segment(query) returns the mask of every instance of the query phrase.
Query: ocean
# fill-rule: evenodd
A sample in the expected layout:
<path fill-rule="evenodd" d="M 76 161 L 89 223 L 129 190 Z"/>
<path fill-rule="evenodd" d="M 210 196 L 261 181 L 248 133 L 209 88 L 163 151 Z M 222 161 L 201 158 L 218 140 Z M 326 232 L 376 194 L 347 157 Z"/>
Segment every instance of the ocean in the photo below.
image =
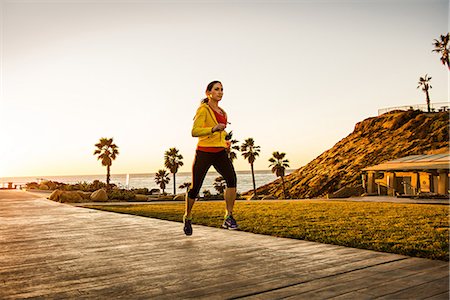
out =
<path fill-rule="evenodd" d="M 56 181 L 62 183 L 73 184 L 81 182 L 92 182 L 96 179 L 106 183 L 106 174 L 98 175 L 83 175 L 61 176 L 24 177 L 0 177 L 0 187 L 7 187 L 9 181 L 18 187 L 29 182 L 38 182 L 46 180 Z M 122 188 L 146 188 L 150 189 L 155 188 L 159 188 L 155 182 L 155 173 L 146 173 L 142 174 L 111 174 L 111 182 Z M 253 189 L 251 171 L 237 171 L 237 189 L 240 194 Z M 257 170 L 255 174 L 256 187 L 264 185 L 278 179 L 270 170 Z M 206 176 L 201 191 L 201 195 L 204 190 L 208 190 L 215 195 L 216 191 L 213 186 L 214 179 L 221 175 L 211 169 Z M 191 172 L 178 172 L 176 175 L 176 185 L 177 193 L 181 193 L 179 186 L 185 182 L 191 182 Z M 170 181 L 164 191 L 173 195 L 173 175 L 169 174 Z M 289 174 L 292 170 L 286 170 L 286 175 Z"/>

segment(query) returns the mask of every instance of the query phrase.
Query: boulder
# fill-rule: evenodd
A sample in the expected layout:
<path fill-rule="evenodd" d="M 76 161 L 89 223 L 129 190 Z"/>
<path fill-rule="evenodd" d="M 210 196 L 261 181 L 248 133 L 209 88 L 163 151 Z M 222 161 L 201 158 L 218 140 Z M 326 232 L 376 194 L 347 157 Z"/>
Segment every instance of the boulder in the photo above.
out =
<path fill-rule="evenodd" d="M 56 190 L 54 191 L 50 194 L 50 195 L 48 199 L 50 200 L 59 202 L 60 195 L 64 192 L 60 190 Z"/>
<path fill-rule="evenodd" d="M 100 189 L 94 192 L 90 195 L 90 199 L 94 202 L 104 202 L 108 201 L 108 198 L 107 193 L 105 189 Z"/>
<path fill-rule="evenodd" d="M 264 195 L 261 200 L 276 200 L 277 198 L 275 196 L 271 195 Z"/>
<path fill-rule="evenodd" d="M 49 190 L 50 189 L 48 185 L 44 184 L 40 184 L 38 188 L 40 189 L 38 190 Z"/>
<path fill-rule="evenodd" d="M 58 188 L 58 186 L 55 182 L 51 181 L 43 181 L 42 183 L 41 181 L 40 187 L 45 185 L 46 186 L 49 188 L 47 189 L 54 190 Z M 45 187 L 43 188 L 39 188 L 42 189 L 46 189 Z"/>
<path fill-rule="evenodd" d="M 83 200 L 90 200 L 91 193 L 89 192 L 77 191 L 77 193 L 81 196 Z"/>
<path fill-rule="evenodd" d="M 59 202 L 64 203 L 76 203 L 83 202 L 83 198 L 82 197 L 78 192 L 74 191 L 65 191 L 61 193 L 59 197 Z"/>
<path fill-rule="evenodd" d="M 30 182 L 32 183 L 27 183 L 26 185 L 27 189 L 39 189 L 39 184 L 35 182 Z"/>

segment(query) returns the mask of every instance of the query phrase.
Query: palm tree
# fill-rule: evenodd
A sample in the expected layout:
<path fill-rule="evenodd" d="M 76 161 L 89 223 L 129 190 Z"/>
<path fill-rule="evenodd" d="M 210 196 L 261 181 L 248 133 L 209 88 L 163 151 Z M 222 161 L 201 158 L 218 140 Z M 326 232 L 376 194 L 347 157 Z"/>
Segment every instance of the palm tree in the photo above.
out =
<path fill-rule="evenodd" d="M 233 160 L 237 159 L 237 153 L 231 150 L 237 150 L 238 152 L 240 148 L 238 145 L 234 145 L 240 142 L 237 140 L 232 140 L 233 132 L 231 131 L 226 135 L 225 140 L 230 141 L 231 146 L 227 150 L 228 155 L 231 161 L 233 162 Z"/>
<path fill-rule="evenodd" d="M 164 195 L 165 193 L 165 189 L 170 180 L 169 175 L 164 169 L 160 169 L 155 175 L 155 183 L 159 185 L 163 192 Z"/>
<path fill-rule="evenodd" d="M 183 162 L 181 161 L 183 157 L 180 153 L 179 155 L 179 150 L 175 148 L 170 148 L 169 150 L 165 152 L 164 159 L 165 160 L 164 164 L 166 168 L 168 168 L 173 175 L 173 184 L 174 190 L 173 194 L 176 195 L 176 174 L 177 172 L 179 167 L 183 166 Z"/>
<path fill-rule="evenodd" d="M 205 200 L 210 199 L 212 195 L 210 191 L 206 189 L 204 190 L 203 191 L 203 197 Z"/>
<path fill-rule="evenodd" d="M 227 150 L 228 152 L 229 157 L 232 162 L 233 162 L 233 160 L 237 159 L 237 153 L 231 150 L 235 150 L 239 151 L 240 149 L 241 148 L 237 145 L 234 145 L 240 142 L 237 140 L 231 140 L 230 143 L 231 143 L 231 147 Z"/>
<path fill-rule="evenodd" d="M 102 164 L 102 165 L 107 167 L 107 173 L 106 177 L 107 189 L 111 188 L 110 187 L 110 168 L 112 164 L 112 161 L 116 159 L 117 155 L 119 154 L 118 147 L 117 145 L 113 143 L 113 138 L 100 138 L 100 139 L 99 143 L 95 144 L 96 149 L 93 154 L 94 155 L 98 155 L 98 160 L 101 160 Z"/>
<path fill-rule="evenodd" d="M 247 138 L 241 146 L 241 152 L 245 159 L 247 159 L 250 164 L 251 168 L 252 177 L 254 194 L 254 198 L 257 198 L 256 187 L 255 179 L 254 174 L 254 160 L 255 162 L 257 156 L 259 156 L 260 148 L 260 146 L 256 146 L 255 147 L 253 138 Z"/>
<path fill-rule="evenodd" d="M 181 189 L 186 189 L 187 192 L 190 187 L 192 182 L 185 182 L 178 187 Z"/>
<path fill-rule="evenodd" d="M 440 40 L 436 39 L 434 39 L 434 43 L 433 44 L 435 48 L 432 52 L 436 52 L 441 54 L 441 58 L 440 59 L 443 65 L 447 65 L 447 66 L 450 71 L 449 54 L 450 50 L 449 45 L 450 34 L 448 33 L 444 36 L 445 35 L 440 35 Z"/>
<path fill-rule="evenodd" d="M 428 111 L 428 112 L 432 111 L 430 109 L 430 99 L 428 90 L 432 88 L 432 87 L 429 83 L 429 81 L 433 78 L 428 76 L 426 73 L 425 77 L 420 77 L 417 88 L 420 88 L 420 86 L 426 95 L 426 99 Z"/>
<path fill-rule="evenodd" d="M 277 177 L 281 177 L 282 181 L 282 186 L 283 190 L 284 198 L 287 199 L 286 195 L 287 195 L 285 187 L 285 183 L 284 179 L 285 173 L 285 169 L 289 167 L 289 160 L 285 159 L 284 159 L 286 154 L 284 153 L 280 153 L 277 151 L 272 153 L 272 157 L 269 160 L 270 163 L 269 167 L 272 167 L 272 173 L 275 173 Z"/>
<path fill-rule="evenodd" d="M 222 176 L 218 176 L 220 177 L 215 178 L 215 180 L 213 184 L 214 188 L 218 191 L 219 194 L 223 194 L 226 188 L 226 184 L 225 180 Z"/>

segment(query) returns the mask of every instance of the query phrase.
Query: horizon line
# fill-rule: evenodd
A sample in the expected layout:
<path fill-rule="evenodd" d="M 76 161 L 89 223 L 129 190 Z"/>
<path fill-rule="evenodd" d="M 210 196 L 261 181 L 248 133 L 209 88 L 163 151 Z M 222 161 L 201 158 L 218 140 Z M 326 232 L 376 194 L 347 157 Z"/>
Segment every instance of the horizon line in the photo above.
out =
<path fill-rule="evenodd" d="M 25 178 L 25 177 L 29 178 L 34 177 L 37 179 L 47 179 L 44 177 L 66 177 L 87 176 L 106 176 L 106 174 L 76 174 L 74 175 L 41 175 L 9 176 L 0 176 L 0 180 L 7 178 Z M 155 172 L 133 173 L 111 173 L 110 176 L 135 175 L 142 175 L 153 174 L 157 172 L 155 170 Z M 254 170 L 255 174 L 257 172 L 271 172 L 271 170 L 269 169 L 260 169 L 258 170 Z M 251 170 L 236 170 L 237 174 L 239 172 L 247 172 L 251 173 Z M 177 174 L 184 173 L 184 174 L 189 173 L 193 173 L 190 171 L 184 171 L 180 172 L 175 173 Z M 286 169 L 287 172 L 291 172 L 296 170 L 298 169 Z M 215 170 L 213 169 L 208 171 L 208 173 L 210 172 L 219 173 Z M 173 174 L 171 173 L 169 172 L 169 174 Z"/>

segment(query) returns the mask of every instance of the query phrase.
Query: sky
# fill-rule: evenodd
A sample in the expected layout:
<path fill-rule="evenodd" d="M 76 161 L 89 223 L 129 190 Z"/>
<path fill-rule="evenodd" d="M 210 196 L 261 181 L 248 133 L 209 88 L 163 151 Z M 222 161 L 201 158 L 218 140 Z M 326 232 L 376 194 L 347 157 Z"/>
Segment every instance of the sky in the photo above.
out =
<path fill-rule="evenodd" d="M 103 137 L 113 138 L 121 152 L 110 168 L 113 174 L 152 173 L 164 167 L 164 152 L 174 146 L 184 157 L 181 172 L 191 171 L 197 140 L 191 136 L 192 121 L 209 81 L 219 80 L 223 83 L 224 96 L 220 104 L 228 114 L 230 124 L 228 128 L 241 143 L 251 136 L 262 151 L 255 162 L 255 170 L 267 170 L 273 151 L 285 152 L 293 170 L 302 167 L 352 132 L 356 123 L 378 115 L 378 109 L 397 106 L 425 104 L 425 95 L 417 86 L 418 79 L 426 74 L 432 77 L 430 95 L 432 102 L 447 102 L 449 92 L 449 73 L 433 50 L 433 40 L 449 31 L 449 0 L 325 0 L 257 1 L 251 0 L 205 1 L 88 1 L 17 1 L 0 1 L 0 61 L 1 65 L 0 92 L 0 177 L 104 174 L 105 169 L 93 154 L 97 142 Z M 250 170 L 249 163 L 241 156 L 234 162 L 236 170 Z"/>

